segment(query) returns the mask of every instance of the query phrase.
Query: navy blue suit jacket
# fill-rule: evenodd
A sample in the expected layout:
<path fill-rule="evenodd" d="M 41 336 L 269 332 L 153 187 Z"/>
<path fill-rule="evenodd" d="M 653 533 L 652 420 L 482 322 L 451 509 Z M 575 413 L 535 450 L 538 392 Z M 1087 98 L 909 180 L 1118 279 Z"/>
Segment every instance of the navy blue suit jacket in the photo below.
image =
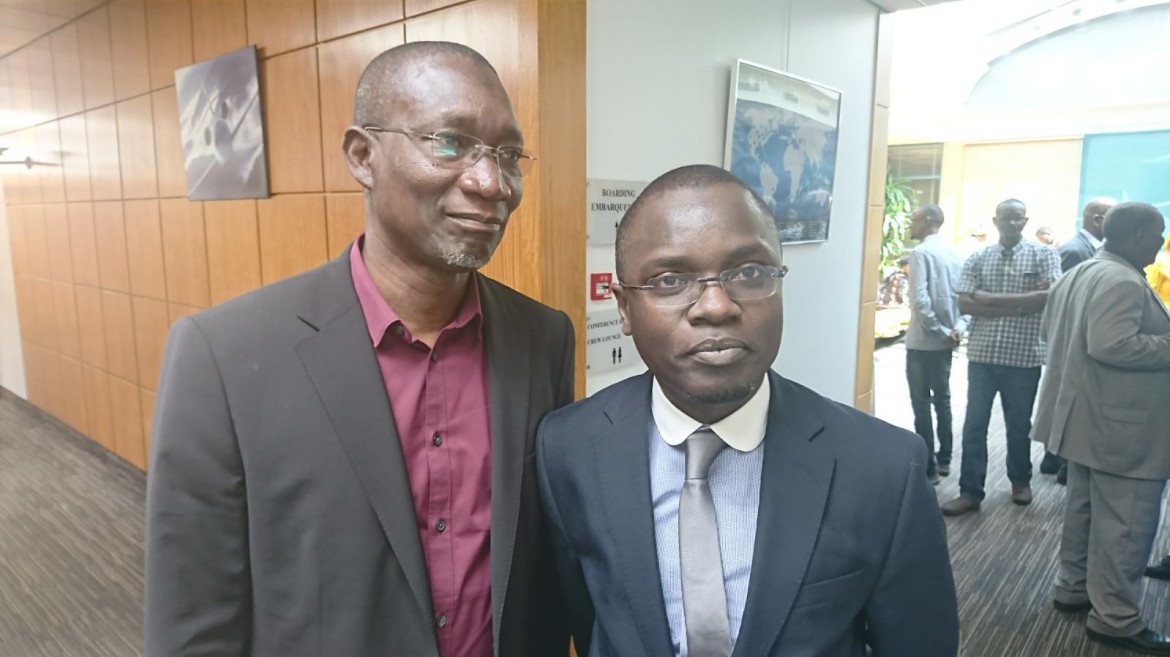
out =
<path fill-rule="evenodd" d="M 745 612 L 733 657 L 861 657 L 868 643 L 876 657 L 954 657 L 958 642 L 957 606 L 944 526 L 935 495 L 925 476 L 926 448 L 920 437 L 833 402 L 770 371 L 771 395 L 765 445 L 757 535 Z M 537 468 L 541 497 L 550 523 L 561 582 L 567 596 L 574 639 L 581 657 L 664 657 L 672 652 L 657 562 L 650 485 L 648 442 L 652 377 L 647 373 L 611 386 L 592 397 L 548 415 L 537 432 Z"/>
<path fill-rule="evenodd" d="M 1078 230 L 1077 233 L 1059 248 L 1062 273 L 1067 272 L 1074 267 L 1079 264 L 1094 257 L 1098 250 L 1093 246 L 1082 232 Z"/>

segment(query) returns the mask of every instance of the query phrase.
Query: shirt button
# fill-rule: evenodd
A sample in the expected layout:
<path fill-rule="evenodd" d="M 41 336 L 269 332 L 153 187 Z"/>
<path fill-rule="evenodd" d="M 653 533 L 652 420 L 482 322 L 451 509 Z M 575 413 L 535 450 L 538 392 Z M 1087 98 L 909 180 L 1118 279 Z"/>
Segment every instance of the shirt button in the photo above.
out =
<path fill-rule="evenodd" d="M 444 532 L 447 526 L 444 520 L 440 518 L 435 526 L 436 531 L 440 533 Z"/>
<path fill-rule="evenodd" d="M 437 447 L 442 445 L 442 438 L 439 433 L 435 433 L 432 439 L 433 444 Z"/>
<path fill-rule="evenodd" d="M 436 351 L 432 350 L 430 358 L 432 362 L 437 362 L 438 358 L 437 353 Z"/>
<path fill-rule="evenodd" d="M 436 620 L 437 626 L 440 628 L 444 628 L 447 624 L 447 617 L 444 615 L 439 615 Z"/>

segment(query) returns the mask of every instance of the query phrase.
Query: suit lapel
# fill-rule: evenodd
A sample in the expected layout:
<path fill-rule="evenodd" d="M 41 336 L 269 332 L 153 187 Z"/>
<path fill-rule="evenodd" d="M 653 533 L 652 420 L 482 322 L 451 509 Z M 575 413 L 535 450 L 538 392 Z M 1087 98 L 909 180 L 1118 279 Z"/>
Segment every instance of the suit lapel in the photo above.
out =
<path fill-rule="evenodd" d="M 303 296 L 299 318 L 319 331 L 298 345 L 297 352 L 325 407 L 340 442 L 400 564 L 423 617 L 429 620 L 434 613 L 425 561 L 417 529 L 413 500 L 399 438 L 363 313 L 355 293 L 349 268 L 349 249 L 325 268 Z"/>
<path fill-rule="evenodd" d="M 521 318 L 517 318 L 495 293 L 489 280 L 476 275 L 484 321 L 484 335 L 490 416 L 492 473 L 491 478 L 491 518 L 490 563 L 494 637 L 498 644 L 516 537 L 526 454 L 530 454 L 529 427 L 534 418 L 529 415 L 532 379 L 528 346 L 530 342 Z"/>
<path fill-rule="evenodd" d="M 650 480 L 649 445 L 651 375 L 646 373 L 631 383 L 629 394 L 624 395 L 604 411 L 613 425 L 594 438 L 597 468 L 604 509 L 620 563 L 620 573 L 646 655 L 667 655 L 672 653 L 669 627 L 665 612 L 657 559 Z"/>
<path fill-rule="evenodd" d="M 787 619 L 806 572 L 818 537 L 835 467 L 835 459 L 828 439 L 816 440 L 824 427 L 817 413 L 817 400 L 809 399 L 810 395 L 770 371 L 772 396 L 770 401 L 753 562 L 743 620 L 733 655 L 737 657 L 767 654 Z"/>

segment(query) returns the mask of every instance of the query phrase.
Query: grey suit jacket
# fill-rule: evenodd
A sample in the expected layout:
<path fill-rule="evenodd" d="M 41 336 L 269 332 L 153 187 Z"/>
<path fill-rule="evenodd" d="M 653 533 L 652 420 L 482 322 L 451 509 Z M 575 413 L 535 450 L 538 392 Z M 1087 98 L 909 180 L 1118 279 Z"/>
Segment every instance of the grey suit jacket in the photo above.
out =
<path fill-rule="evenodd" d="M 1080 229 L 1076 234 L 1061 246 L 1058 251 L 1061 259 L 1061 272 L 1067 272 L 1077 265 L 1094 257 L 1098 249 L 1092 244 Z"/>
<path fill-rule="evenodd" d="M 925 476 L 926 450 L 921 438 L 829 400 L 772 372 L 756 542 L 743 622 L 733 657 L 861 657 L 868 641 L 877 657 L 954 657 L 958 643 L 957 605 L 943 522 L 934 493 Z M 569 604 L 571 629 L 581 657 L 666 657 L 673 654 L 657 563 L 649 467 L 651 375 L 645 374 L 614 385 L 585 400 L 550 415 L 538 431 L 537 456 L 541 495 L 552 528 L 562 586 Z"/>
<path fill-rule="evenodd" d="M 262 289 L 175 324 L 168 341 L 155 411 L 147 496 L 146 656 L 153 657 L 192 655 L 226 657 L 438 657 L 429 583 L 400 443 L 363 314 L 353 286 L 347 251 L 318 269 Z M 507 657 L 566 655 L 568 646 L 535 479 L 534 434 L 540 418 L 573 398 L 573 330 L 567 317 L 484 277 L 477 277 L 483 310 L 491 421 L 492 469 L 490 562 L 495 653 Z"/>
<path fill-rule="evenodd" d="M 1042 323 L 1042 335 L 1048 346 L 1048 364 L 1042 380 L 1032 438 L 1047 445 L 1050 451 L 1075 462 L 1116 475 L 1144 479 L 1170 479 L 1170 405 L 1166 402 L 1170 385 L 1170 315 L 1138 271 L 1121 258 L 1104 251 L 1061 278 L 1051 290 Z"/>

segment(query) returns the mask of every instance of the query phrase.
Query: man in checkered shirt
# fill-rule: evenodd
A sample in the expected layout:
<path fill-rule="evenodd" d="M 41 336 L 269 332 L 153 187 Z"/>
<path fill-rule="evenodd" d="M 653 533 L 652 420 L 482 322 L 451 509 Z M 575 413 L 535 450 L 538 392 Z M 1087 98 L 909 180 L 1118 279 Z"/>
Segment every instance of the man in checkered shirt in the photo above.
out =
<path fill-rule="evenodd" d="M 1024 203 L 1011 198 L 997 205 L 994 223 L 1000 234 L 999 243 L 979 250 L 966 261 L 957 288 L 960 313 L 973 316 L 969 327 L 968 360 L 968 400 L 962 438 L 960 496 L 941 506 L 945 515 L 959 515 L 979 509 L 983 499 L 987 465 L 987 433 L 994 397 L 999 394 L 1006 427 L 1008 477 L 1012 484 L 1012 502 L 1021 505 L 1030 504 L 1032 467 L 1030 449 L 1031 415 L 1046 351 L 1040 336 L 1041 319 L 1050 286 L 1061 274 L 1059 254 L 1054 248 L 1022 240 L 1022 232 L 1028 220 Z"/>

